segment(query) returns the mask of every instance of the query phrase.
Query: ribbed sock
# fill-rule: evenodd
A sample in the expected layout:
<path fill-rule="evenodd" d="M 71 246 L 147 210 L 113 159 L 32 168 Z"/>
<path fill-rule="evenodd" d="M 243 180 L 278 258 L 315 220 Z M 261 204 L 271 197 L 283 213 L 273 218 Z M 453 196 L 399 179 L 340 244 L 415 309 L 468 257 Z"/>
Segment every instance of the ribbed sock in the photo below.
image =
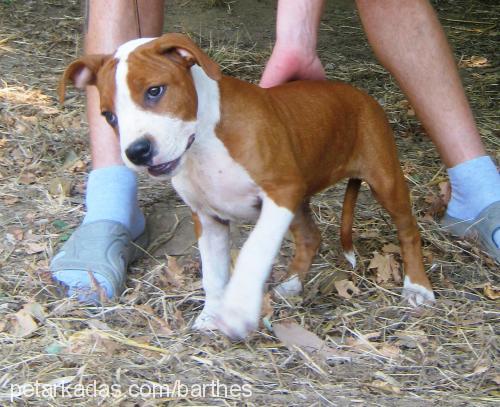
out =
<path fill-rule="evenodd" d="M 125 226 L 129 231 L 133 239 L 137 238 L 144 230 L 145 224 L 145 219 L 138 205 L 137 194 L 137 181 L 136 174 L 131 170 L 125 166 L 117 165 L 118 166 L 105 167 L 94 170 L 89 174 L 86 196 L 86 201 L 87 213 L 83 221 L 84 224 L 100 220 L 109 220 L 118 222 Z"/>
<path fill-rule="evenodd" d="M 500 175 L 495 165 L 489 156 L 482 156 L 477 158 L 469 160 L 447 170 L 449 177 L 452 191 L 450 201 L 447 208 L 447 214 L 453 217 L 463 220 L 473 220 L 485 208 L 495 202 L 500 201 Z M 497 231 L 494 236 L 495 243 L 500 247 L 500 231 Z"/>

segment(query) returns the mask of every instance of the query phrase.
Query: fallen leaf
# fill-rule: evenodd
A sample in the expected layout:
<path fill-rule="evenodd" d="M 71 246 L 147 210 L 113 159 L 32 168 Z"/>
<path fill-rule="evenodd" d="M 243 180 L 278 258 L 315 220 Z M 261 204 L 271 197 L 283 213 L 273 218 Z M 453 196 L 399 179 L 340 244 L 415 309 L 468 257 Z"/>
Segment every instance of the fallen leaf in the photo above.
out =
<path fill-rule="evenodd" d="M 393 359 L 398 358 L 401 354 L 401 349 L 396 345 L 394 345 L 386 343 L 382 343 L 377 349 L 380 354 L 385 357 Z"/>
<path fill-rule="evenodd" d="M 390 243 L 383 246 L 382 251 L 385 253 L 400 254 L 400 248 L 398 245 L 391 243 Z"/>
<path fill-rule="evenodd" d="M 350 352 L 335 349 L 329 346 L 321 339 L 317 335 L 294 322 L 285 322 L 283 323 L 273 323 L 272 328 L 277 338 L 287 347 L 292 350 L 296 347 L 298 347 L 309 353 L 317 354 L 324 360 L 339 360 L 339 359 L 351 361 L 354 355 Z"/>
<path fill-rule="evenodd" d="M 35 318 L 42 323 L 44 323 L 46 318 L 45 312 L 43 306 L 40 304 L 36 302 L 32 302 L 25 304 L 23 308 L 25 310 Z"/>
<path fill-rule="evenodd" d="M 91 328 L 94 328 L 95 330 L 110 331 L 111 329 L 107 324 L 99 320 L 95 319 L 90 319 L 86 321 L 87 325 Z"/>
<path fill-rule="evenodd" d="M 181 311 L 177 309 L 173 315 L 176 329 L 183 329 L 186 325 L 186 323 Z"/>
<path fill-rule="evenodd" d="M 16 337 L 21 338 L 28 336 L 38 329 L 38 326 L 33 317 L 28 311 L 23 308 L 19 311 L 13 315 L 12 315 L 10 319 L 11 327 L 10 331 L 12 335 Z"/>
<path fill-rule="evenodd" d="M 11 206 L 19 202 L 19 197 L 15 196 L 5 195 L 7 196 L 3 196 L 2 199 L 3 203 L 7 206 Z"/>
<path fill-rule="evenodd" d="M 443 203 L 443 204 L 447 206 L 451 198 L 451 186 L 449 182 L 447 181 L 443 181 L 438 184 L 440 191 L 440 197 Z"/>
<path fill-rule="evenodd" d="M 440 217 L 444 214 L 449 198 L 447 191 L 446 192 L 447 187 L 445 186 L 446 182 L 439 183 L 441 192 L 437 195 L 431 191 L 425 198 L 425 202 L 429 204 L 424 217 L 422 217 L 426 220 L 433 221 L 435 217 Z M 444 199 L 448 199 L 445 203 Z"/>
<path fill-rule="evenodd" d="M 335 288 L 336 288 L 339 295 L 344 298 L 348 299 L 352 298 L 353 295 L 357 295 L 361 294 L 359 288 L 355 286 L 353 282 L 349 280 L 340 280 L 334 282 Z"/>
<path fill-rule="evenodd" d="M 22 184 L 28 185 L 30 184 L 34 184 L 36 181 L 37 177 L 35 173 L 31 172 L 26 172 L 22 174 L 21 174 L 18 180 Z"/>
<path fill-rule="evenodd" d="M 500 297 L 500 287 L 494 286 L 490 283 L 486 283 L 483 288 L 485 296 L 490 299 L 495 300 L 499 299 Z"/>
<path fill-rule="evenodd" d="M 401 355 L 401 351 L 397 344 L 391 344 L 384 342 L 372 342 L 371 339 L 376 339 L 380 337 L 380 332 L 372 332 L 374 333 L 363 334 L 359 334 L 355 337 L 347 337 L 345 341 L 346 344 L 355 350 L 364 354 L 369 354 L 381 356 L 391 359 L 398 359 Z"/>
<path fill-rule="evenodd" d="M 397 387 L 401 387 L 401 385 L 396 379 L 389 375 L 381 371 L 376 371 L 374 374 L 374 378 L 380 380 L 381 380 L 390 384 Z"/>
<path fill-rule="evenodd" d="M 50 183 L 48 189 L 49 193 L 53 196 L 69 197 L 71 193 L 72 183 L 70 179 L 63 177 L 55 177 Z"/>
<path fill-rule="evenodd" d="M 24 232 L 22 229 L 18 228 L 12 228 L 8 230 L 8 233 L 11 234 L 15 241 L 22 241 L 24 236 Z"/>
<path fill-rule="evenodd" d="M 398 104 L 401 108 L 406 110 L 406 114 L 409 116 L 415 116 L 415 113 L 414 108 L 413 108 L 408 100 L 403 100 L 398 103 Z"/>
<path fill-rule="evenodd" d="M 34 254 L 42 252 L 45 250 L 46 246 L 45 244 L 36 243 L 28 242 L 30 243 L 26 243 L 26 253 L 29 254 Z"/>
<path fill-rule="evenodd" d="M 184 286 L 184 282 L 185 278 L 184 273 L 184 268 L 179 265 L 176 258 L 171 256 L 167 256 L 167 266 L 160 270 L 160 279 L 165 287 L 172 286 L 179 288 Z"/>
<path fill-rule="evenodd" d="M 477 365 L 474 370 L 473 373 L 475 375 L 484 373 L 489 370 L 490 365 Z"/>
<path fill-rule="evenodd" d="M 162 318 L 156 317 L 154 315 L 152 319 L 154 328 L 154 332 L 157 336 L 159 334 L 163 336 L 171 336 L 174 332 L 167 321 Z"/>
<path fill-rule="evenodd" d="M 375 380 L 368 384 L 368 386 L 374 389 L 379 390 L 385 393 L 388 393 L 397 394 L 401 393 L 401 389 L 398 387 L 384 381 L 380 380 Z"/>
<path fill-rule="evenodd" d="M 396 283 L 400 283 L 402 279 L 401 274 L 399 268 L 399 263 L 394 259 L 393 255 L 389 254 L 382 255 L 377 252 L 374 252 L 374 257 L 372 258 L 368 267 L 370 269 L 376 269 L 376 281 L 379 285 L 387 282 L 391 280 L 391 277 Z"/>
<path fill-rule="evenodd" d="M 490 64 L 487 58 L 486 57 L 478 56 L 472 56 L 468 59 L 465 59 L 461 61 L 460 60 L 459 67 L 460 67 L 481 68 L 490 66 Z"/>
<path fill-rule="evenodd" d="M 88 354 L 99 353 L 103 353 L 110 355 L 116 352 L 120 345 L 112 340 L 105 337 L 99 333 L 99 331 L 92 329 L 85 329 L 85 330 L 74 332 L 68 339 L 68 345 L 65 349 L 65 353 Z"/>
<path fill-rule="evenodd" d="M 417 329 L 407 329 L 409 330 L 397 331 L 393 334 L 399 339 L 396 343 L 400 346 L 404 346 L 408 348 L 412 348 L 412 349 L 416 348 L 420 345 L 425 345 L 430 341 L 425 331 Z"/>

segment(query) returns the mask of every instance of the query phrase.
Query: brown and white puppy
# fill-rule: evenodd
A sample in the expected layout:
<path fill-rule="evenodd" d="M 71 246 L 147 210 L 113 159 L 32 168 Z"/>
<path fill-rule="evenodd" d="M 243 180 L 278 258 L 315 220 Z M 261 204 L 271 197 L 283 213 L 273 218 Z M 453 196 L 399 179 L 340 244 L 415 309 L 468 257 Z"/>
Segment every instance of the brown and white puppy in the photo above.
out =
<path fill-rule="evenodd" d="M 124 163 L 138 171 L 147 171 L 154 179 L 172 178 L 173 186 L 192 210 L 202 259 L 203 283 L 206 295 L 205 305 L 194 326 L 198 330 L 218 329 L 234 338 L 243 338 L 258 325 L 263 289 L 286 232 L 290 228 L 295 240 L 296 252 L 289 270 L 289 278 L 277 288 L 283 294 L 299 292 L 320 242 L 320 234 L 309 212 L 309 197 L 344 178 L 349 178 L 342 216 L 341 242 L 347 259 L 355 265 L 351 234 L 353 210 L 361 178 L 369 184 L 375 196 L 390 214 L 397 227 L 406 276 L 402 295 L 415 306 L 435 299 L 423 266 L 419 233 L 411 209 L 408 190 L 401 171 L 391 130 L 382 108 L 368 95 L 347 84 L 324 81 L 298 81 L 267 89 L 221 74 L 219 67 L 186 36 L 179 34 L 167 34 L 159 38 L 133 40 L 121 46 L 114 55 L 89 55 L 76 60 L 65 71 L 59 91 L 63 101 L 66 81 L 70 80 L 79 87 L 96 84 L 100 93 L 102 112 L 119 137 Z M 256 225 L 241 250 L 231 279 L 229 273 L 229 222 L 240 219 L 256 220 Z"/>

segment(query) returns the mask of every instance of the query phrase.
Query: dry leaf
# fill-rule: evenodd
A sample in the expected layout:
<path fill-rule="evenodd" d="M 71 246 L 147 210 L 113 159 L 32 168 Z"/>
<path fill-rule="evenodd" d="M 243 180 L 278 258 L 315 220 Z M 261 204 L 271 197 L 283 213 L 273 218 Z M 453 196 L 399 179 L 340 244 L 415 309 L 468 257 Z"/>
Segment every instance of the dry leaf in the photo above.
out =
<path fill-rule="evenodd" d="M 383 246 L 382 251 L 385 253 L 400 254 L 400 248 L 398 245 L 391 243 L 390 243 Z"/>
<path fill-rule="evenodd" d="M 6 195 L 7 196 L 3 196 L 2 199 L 3 203 L 7 206 L 11 206 L 19 202 L 19 197 Z"/>
<path fill-rule="evenodd" d="M 184 268 L 179 265 L 176 258 L 171 256 L 167 256 L 167 262 L 168 262 L 166 267 L 161 269 L 162 275 L 160 275 L 160 279 L 165 286 L 171 285 L 177 288 L 184 286 L 184 282 L 185 278 L 184 274 Z"/>
<path fill-rule="evenodd" d="M 26 253 L 29 254 L 34 254 L 39 253 L 44 251 L 46 247 L 45 244 L 35 243 L 29 242 L 31 243 L 26 243 Z"/>
<path fill-rule="evenodd" d="M 391 280 L 391 277 L 396 283 L 400 283 L 402 279 L 401 274 L 399 268 L 399 264 L 394 258 L 391 254 L 382 255 L 377 252 L 374 252 L 374 257 L 372 258 L 368 267 L 370 269 L 376 269 L 376 282 L 379 284 L 385 283 Z"/>
<path fill-rule="evenodd" d="M 34 318 L 43 323 L 45 322 L 46 317 L 43 306 L 40 304 L 36 302 L 32 302 L 24 305 L 23 309 L 33 316 Z"/>
<path fill-rule="evenodd" d="M 99 320 L 95 319 L 90 319 L 86 321 L 87 325 L 91 328 L 94 328 L 95 330 L 110 331 L 111 329 L 107 324 Z"/>
<path fill-rule="evenodd" d="M 380 354 L 385 357 L 394 359 L 399 357 L 401 354 L 401 350 L 398 346 L 386 343 L 382 343 L 377 349 Z"/>
<path fill-rule="evenodd" d="M 449 182 L 447 181 L 443 181 L 445 182 L 441 182 L 438 184 L 440 191 L 440 197 L 442 201 L 445 206 L 448 205 L 449 202 L 451 198 L 451 186 Z"/>
<path fill-rule="evenodd" d="M 161 318 L 154 316 L 153 317 L 153 321 L 154 331 L 156 335 L 169 336 L 173 335 L 173 331 L 171 328 L 169 323 L 165 320 Z"/>
<path fill-rule="evenodd" d="M 264 318 L 268 318 L 272 315 L 274 310 L 271 301 L 271 296 L 270 292 L 268 292 L 264 295 L 263 299 L 262 304 L 261 316 Z"/>
<path fill-rule="evenodd" d="M 384 381 L 380 380 L 375 380 L 369 384 L 367 385 L 370 387 L 379 390 L 383 391 L 384 393 L 388 393 L 397 394 L 401 393 L 401 389 L 398 387 Z"/>
<path fill-rule="evenodd" d="M 21 184 L 25 184 L 26 185 L 35 183 L 37 178 L 36 174 L 32 172 L 26 172 L 22 174 L 21 174 L 18 180 Z"/>
<path fill-rule="evenodd" d="M 480 68 L 487 67 L 491 65 L 486 57 L 478 56 L 472 56 L 468 59 L 467 59 L 460 61 L 459 66 L 459 67 L 464 68 L 462 67 Z"/>
<path fill-rule="evenodd" d="M 489 370 L 490 365 L 477 365 L 474 370 L 473 373 L 475 375 L 484 373 Z"/>
<path fill-rule="evenodd" d="M 485 296 L 490 299 L 495 300 L 499 299 L 500 297 L 500 287 L 494 286 L 490 283 L 486 283 L 483 288 Z"/>
<path fill-rule="evenodd" d="M 18 228 L 12 228 L 10 229 L 9 229 L 8 233 L 11 234 L 14 240 L 19 241 L 23 240 L 24 236 L 24 233 L 22 229 Z"/>
<path fill-rule="evenodd" d="M 451 194 L 451 188 L 448 182 L 440 182 L 439 185 L 440 191 L 439 195 L 435 195 L 434 193 L 430 192 L 425 198 L 426 203 L 430 204 L 423 218 L 433 222 L 434 216 L 440 217 L 443 215 L 450 198 Z"/>
<path fill-rule="evenodd" d="M 335 287 L 337 290 L 339 295 L 344 298 L 348 299 L 352 298 L 353 295 L 357 295 L 361 294 L 359 288 L 354 285 L 352 281 L 348 280 L 341 280 L 339 281 L 335 281 L 334 283 Z"/>
<path fill-rule="evenodd" d="M 48 189 L 49 193 L 53 196 L 69 197 L 71 193 L 72 183 L 70 179 L 63 177 L 55 177 L 50 183 Z"/>
<path fill-rule="evenodd" d="M 416 348 L 420 345 L 426 345 L 429 341 L 429 340 L 425 331 L 417 329 L 411 329 L 402 331 L 397 331 L 393 334 L 398 338 L 397 344 L 400 346 L 404 346 L 408 348 Z"/>
<path fill-rule="evenodd" d="M 28 336 L 38 329 L 38 326 L 33 317 L 27 310 L 23 308 L 12 316 L 10 320 L 11 326 L 10 332 L 13 336 L 21 338 Z"/>
<path fill-rule="evenodd" d="M 355 337 L 350 337 L 346 338 L 345 343 L 359 352 L 372 354 L 382 356 L 391 359 L 397 359 L 401 356 L 401 351 L 397 344 L 390 344 L 383 342 L 373 342 L 369 340 L 376 339 L 380 337 L 380 332 L 375 332 L 367 334 L 359 334 Z"/>
<path fill-rule="evenodd" d="M 396 379 L 389 375 L 381 371 L 376 371 L 374 374 L 374 378 L 385 382 L 397 387 L 401 387 L 401 385 Z"/>
<path fill-rule="evenodd" d="M 68 345 L 64 353 L 88 354 L 97 353 L 103 353 L 110 355 L 114 353 L 120 345 L 117 343 L 101 335 L 97 330 L 91 329 L 86 329 L 81 331 L 78 331 L 71 335 L 68 340 Z"/>
<path fill-rule="evenodd" d="M 278 339 L 287 347 L 292 350 L 296 347 L 298 347 L 309 353 L 313 353 L 319 355 L 323 360 L 334 359 L 339 360 L 339 359 L 352 361 L 353 355 L 349 352 L 337 350 L 329 346 L 315 334 L 311 332 L 294 322 L 288 322 L 284 323 L 274 323 L 272 326 L 274 332 Z"/>

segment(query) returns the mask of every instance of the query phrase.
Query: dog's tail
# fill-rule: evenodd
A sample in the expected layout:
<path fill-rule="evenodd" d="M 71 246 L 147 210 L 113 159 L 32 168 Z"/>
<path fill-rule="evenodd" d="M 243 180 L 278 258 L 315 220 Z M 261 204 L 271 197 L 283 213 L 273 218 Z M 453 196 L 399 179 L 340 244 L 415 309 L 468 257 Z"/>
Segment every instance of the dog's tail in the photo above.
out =
<path fill-rule="evenodd" d="M 352 235 L 353 218 L 354 210 L 357 198 L 361 183 L 360 179 L 351 178 L 348 182 L 344 198 L 341 220 L 341 243 L 344 255 L 354 268 L 356 264 L 356 260 L 353 246 Z"/>

